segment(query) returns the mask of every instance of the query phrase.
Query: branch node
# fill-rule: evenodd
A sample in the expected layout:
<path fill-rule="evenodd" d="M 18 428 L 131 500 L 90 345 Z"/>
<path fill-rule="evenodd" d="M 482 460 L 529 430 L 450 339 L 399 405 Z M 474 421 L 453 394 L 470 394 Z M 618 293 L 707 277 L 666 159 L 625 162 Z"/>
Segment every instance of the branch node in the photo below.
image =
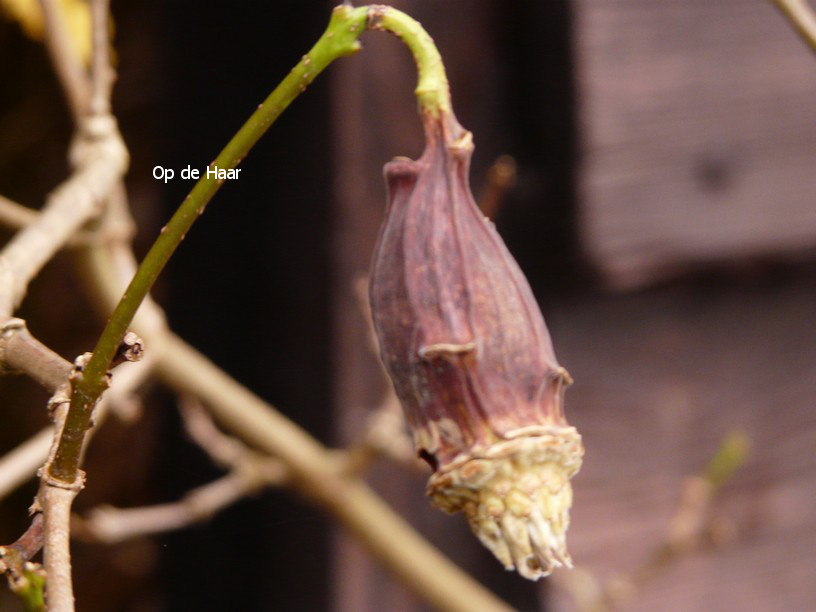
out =
<path fill-rule="evenodd" d="M 0 373 L 7 373 L 15 371 L 6 365 L 5 346 L 8 340 L 13 334 L 26 329 L 26 325 L 24 320 L 17 318 L 8 318 L 0 323 Z"/>
<path fill-rule="evenodd" d="M 77 470 L 76 478 L 71 482 L 67 482 L 54 477 L 50 475 L 48 470 L 45 467 L 38 470 L 37 475 L 45 487 L 52 487 L 75 492 L 76 495 L 84 488 L 86 479 L 85 471 L 81 470 Z"/>
<path fill-rule="evenodd" d="M 59 387 L 49 399 L 47 405 L 47 410 L 53 422 L 55 419 L 58 409 L 61 405 L 70 404 L 71 388 L 69 383 L 65 383 Z"/>
<path fill-rule="evenodd" d="M 127 332 L 124 337 L 115 354 L 112 362 L 112 366 L 128 361 L 133 362 L 140 361 L 144 355 L 144 344 L 141 338 L 133 332 Z"/>

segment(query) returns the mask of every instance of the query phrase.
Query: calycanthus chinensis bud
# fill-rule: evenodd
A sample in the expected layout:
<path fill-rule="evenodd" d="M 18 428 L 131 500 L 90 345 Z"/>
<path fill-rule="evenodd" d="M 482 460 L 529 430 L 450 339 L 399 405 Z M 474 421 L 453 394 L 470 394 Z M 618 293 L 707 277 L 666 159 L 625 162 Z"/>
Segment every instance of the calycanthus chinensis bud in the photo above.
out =
<path fill-rule="evenodd" d="M 505 567 L 533 580 L 549 574 L 556 566 L 572 567 L 565 540 L 572 497 L 569 479 L 580 469 L 583 452 L 580 434 L 567 424 L 563 412 L 563 392 L 571 381 L 566 371 L 556 361 L 549 334 L 527 281 L 491 223 L 479 212 L 468 186 L 469 163 L 473 148 L 471 134 L 460 126 L 450 110 L 423 114 L 427 148 L 417 161 L 399 157 L 385 166 L 388 206 L 373 260 L 370 282 L 371 309 L 382 357 L 411 427 L 418 454 L 434 468 L 426 491 L 436 505 L 450 513 L 463 511 L 474 533 Z"/>

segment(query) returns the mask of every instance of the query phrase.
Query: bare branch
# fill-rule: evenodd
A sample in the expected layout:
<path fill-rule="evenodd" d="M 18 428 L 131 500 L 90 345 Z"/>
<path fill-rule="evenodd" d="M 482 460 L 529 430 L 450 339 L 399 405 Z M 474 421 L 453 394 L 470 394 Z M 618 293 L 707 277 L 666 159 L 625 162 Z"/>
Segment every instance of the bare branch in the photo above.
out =
<path fill-rule="evenodd" d="M 234 471 L 215 481 L 192 490 L 178 502 L 131 509 L 119 509 L 108 506 L 93 509 L 87 519 L 74 519 L 77 527 L 76 533 L 81 537 L 108 544 L 117 543 L 131 538 L 184 528 L 205 521 L 221 510 L 242 498 L 259 490 L 266 484 L 263 478 L 255 477 L 240 471 Z"/>
<path fill-rule="evenodd" d="M 48 426 L 0 458 L 0 500 L 34 477 L 37 470 L 44 462 L 53 439 L 53 428 Z"/>
<path fill-rule="evenodd" d="M 27 329 L 23 320 L 15 318 L 7 319 L 3 321 L 0 317 L 0 373 L 7 372 L 19 372 L 24 373 L 46 388 L 53 390 L 66 381 L 71 369 L 71 364 L 67 361 L 34 338 Z"/>
<path fill-rule="evenodd" d="M 23 563 L 30 560 L 42 549 L 43 535 L 43 516 L 37 512 L 33 517 L 30 525 L 24 534 L 13 543 L 5 546 L 0 546 L 0 573 L 8 572 L 21 573 L 23 569 Z"/>
<path fill-rule="evenodd" d="M 124 172 L 127 165 L 127 153 L 116 129 L 114 120 L 109 117 L 97 117 L 87 123 L 81 137 L 73 151 L 76 155 L 77 169 L 73 176 L 50 195 L 37 221 L 19 232 L 9 241 L 0 254 L 0 315 L 11 315 L 24 296 L 29 283 L 78 228 L 100 211 L 102 202 Z"/>
<path fill-rule="evenodd" d="M 185 394 L 181 400 L 179 406 L 186 432 L 210 457 L 218 466 L 231 470 L 257 473 L 265 483 L 279 485 L 285 481 L 287 474 L 285 466 L 279 461 L 252 450 L 236 438 L 226 435 L 218 429 L 198 399 Z"/>
<path fill-rule="evenodd" d="M 97 115 L 105 115 L 110 113 L 111 109 L 110 100 L 115 74 L 110 59 L 109 0 L 91 0 L 90 4 L 92 19 L 92 28 L 93 50 L 91 70 L 91 76 L 90 113 Z"/>
<path fill-rule="evenodd" d="M 692 553 L 707 542 L 716 544 L 724 539 L 720 536 L 723 524 L 710 516 L 711 506 L 718 491 L 744 463 L 748 455 L 750 442 L 746 436 L 739 432 L 731 432 L 724 437 L 716 454 L 701 473 L 687 478 L 682 491 L 681 499 L 675 514 L 670 521 L 665 537 L 636 570 L 628 575 L 620 575 L 604 582 L 597 579 L 592 572 L 584 568 L 576 568 L 573 572 L 556 574 L 553 578 L 556 584 L 569 593 L 578 610 L 590 612 L 600 612 L 617 609 L 632 601 L 648 582 L 682 556 Z"/>
<path fill-rule="evenodd" d="M 802 38 L 810 47 L 816 53 L 816 14 L 810 4 L 805 0 L 772 0 L 774 3 L 787 18 Z"/>
<path fill-rule="evenodd" d="M 44 565 L 46 572 L 46 592 L 49 612 L 74 612 L 74 600 L 71 575 L 70 542 L 70 519 L 72 503 L 82 485 L 69 488 L 43 483 L 39 494 L 39 498 L 45 519 L 44 552 Z"/>
<path fill-rule="evenodd" d="M 43 12 L 46 34 L 45 41 L 53 65 L 64 91 L 73 116 L 77 118 L 85 115 L 87 111 L 90 92 L 90 85 L 88 77 L 72 44 L 70 38 L 59 3 L 55 0 L 40 0 L 40 6 Z"/>
<path fill-rule="evenodd" d="M 229 474 L 213 482 L 194 489 L 177 502 L 139 508 L 120 509 L 109 506 L 103 506 L 91 511 L 87 518 L 74 517 L 75 533 L 80 537 L 108 544 L 117 543 L 131 538 L 179 529 L 205 521 L 224 508 L 270 484 L 280 484 L 285 481 L 286 471 L 282 463 L 253 451 L 234 438 L 227 436 L 218 430 L 196 399 L 187 396 L 181 401 L 180 408 L 186 429 L 191 438 L 218 464 L 231 470 Z"/>
<path fill-rule="evenodd" d="M 512 156 L 502 154 L 489 168 L 487 176 L 487 184 L 479 200 L 478 205 L 483 214 L 488 218 L 494 219 L 505 199 L 508 190 L 516 183 L 516 163 Z"/>
<path fill-rule="evenodd" d="M 27 226 L 36 221 L 39 215 L 38 211 L 33 210 L 29 208 L 0 195 L 0 223 L 14 229 L 20 229 Z"/>
<path fill-rule="evenodd" d="M 134 228 L 132 223 L 101 223 L 99 228 L 92 231 L 81 229 L 65 242 L 65 246 L 72 247 L 93 246 L 115 241 L 120 242 L 128 242 L 134 234 Z M 12 229 L 20 230 L 36 222 L 39 218 L 39 211 L 29 208 L 0 195 L 0 223 Z M 120 183 L 114 190 L 123 188 Z"/>

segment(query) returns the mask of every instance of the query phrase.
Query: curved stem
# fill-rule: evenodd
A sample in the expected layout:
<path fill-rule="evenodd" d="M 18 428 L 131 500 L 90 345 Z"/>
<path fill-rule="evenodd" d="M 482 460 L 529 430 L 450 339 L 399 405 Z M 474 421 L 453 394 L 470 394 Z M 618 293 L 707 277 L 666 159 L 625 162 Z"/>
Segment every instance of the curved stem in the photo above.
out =
<path fill-rule="evenodd" d="M 373 5 L 368 9 L 367 29 L 388 31 L 396 35 L 411 50 L 417 66 L 418 74 L 418 83 L 415 91 L 421 110 L 437 115 L 441 111 L 451 112 L 449 86 L 441 57 L 432 39 L 419 22 L 402 12 L 389 6 Z"/>
<path fill-rule="evenodd" d="M 74 482 L 77 473 L 83 436 L 88 427 L 93 406 L 107 386 L 106 373 L 121 341 L 138 308 L 169 259 L 192 225 L 224 182 L 208 172 L 195 186 L 165 227 L 139 267 L 98 341 L 92 357 L 72 393 L 71 405 L 65 427 L 54 460 L 49 467 L 49 476 L 64 482 Z M 365 27 L 366 9 L 343 6 L 335 8 L 327 30 L 312 49 L 259 107 L 229 142 L 208 169 L 216 168 L 226 170 L 235 168 L 252 147 L 281 113 L 312 81 L 334 59 L 353 53 L 361 47 L 357 39 Z"/>
<path fill-rule="evenodd" d="M 115 309 L 97 344 L 89 361 L 72 391 L 71 404 L 55 456 L 48 468 L 48 474 L 53 478 L 66 483 L 73 483 L 77 476 L 83 437 L 89 425 L 93 407 L 108 385 L 106 374 L 113 358 L 137 310 L 171 256 L 195 221 L 224 182 L 212 170 L 229 170 L 235 168 L 286 107 L 335 59 L 351 54 L 360 49 L 359 36 L 365 28 L 387 30 L 397 35 L 411 50 L 417 64 L 419 79 L 416 91 L 421 110 L 434 115 L 450 110 L 449 88 L 441 58 L 432 40 L 419 23 L 397 10 L 379 5 L 355 8 L 345 4 L 335 8 L 327 29 L 318 41 L 240 129 L 208 168 L 206 175 L 197 183 L 155 241 Z"/>

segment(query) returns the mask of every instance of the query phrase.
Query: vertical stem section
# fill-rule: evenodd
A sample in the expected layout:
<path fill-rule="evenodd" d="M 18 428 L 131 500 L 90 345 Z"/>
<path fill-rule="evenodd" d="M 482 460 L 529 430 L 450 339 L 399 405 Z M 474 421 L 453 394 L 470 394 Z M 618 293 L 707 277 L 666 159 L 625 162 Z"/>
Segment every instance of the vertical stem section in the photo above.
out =
<path fill-rule="evenodd" d="M 70 489 L 44 484 L 39 493 L 41 503 L 47 510 L 44 514 L 44 544 L 43 555 L 46 574 L 46 599 L 49 612 L 74 612 L 74 597 L 72 588 L 69 527 L 72 502 L 78 493 L 78 489 Z"/>
<path fill-rule="evenodd" d="M 73 52 L 72 44 L 64 21 L 65 17 L 56 0 L 39 0 L 39 4 L 42 11 L 46 30 L 45 42 L 72 113 L 75 118 L 86 114 L 88 104 L 89 84 L 87 75 L 82 66 L 78 53 Z"/>

